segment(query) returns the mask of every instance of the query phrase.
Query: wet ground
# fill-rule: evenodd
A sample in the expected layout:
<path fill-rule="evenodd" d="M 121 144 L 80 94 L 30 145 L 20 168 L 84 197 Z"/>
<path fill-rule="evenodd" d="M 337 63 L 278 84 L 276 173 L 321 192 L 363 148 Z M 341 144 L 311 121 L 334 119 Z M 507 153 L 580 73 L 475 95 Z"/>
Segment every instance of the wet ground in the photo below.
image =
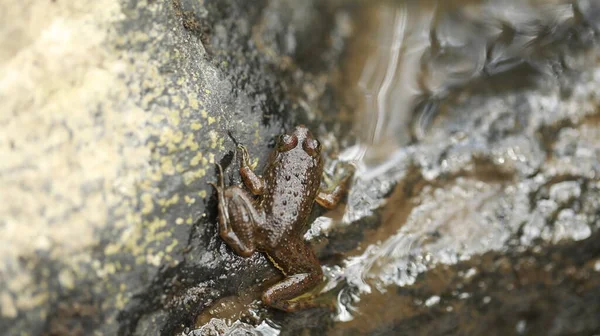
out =
<path fill-rule="evenodd" d="M 585 335 L 600 333 L 600 244 L 600 174 L 599 59 L 600 8 L 594 1 L 457 1 L 453 2 L 379 1 L 116 1 L 76 5 L 60 3 L 7 3 L 0 12 L 21 18 L 0 31 L 0 41 L 7 46 L 0 55 L 1 124 L 0 207 L 0 327 L 10 335 L 209 335 L 213 334 L 314 335 L 480 334 Z M 306 123 L 323 142 L 332 172 L 341 161 L 357 166 L 356 178 L 343 206 L 329 213 L 315 206 L 315 221 L 306 236 L 319 256 L 326 277 L 318 300 L 335 305 L 335 312 L 318 308 L 289 314 L 265 308 L 258 300 L 262 291 L 282 276 L 260 253 L 246 260 L 234 254 L 216 234 L 216 197 L 207 183 L 215 180 L 214 163 L 225 165 L 228 184 L 237 182 L 235 143 L 248 145 L 253 163 L 262 168 L 275 136 L 299 123 Z"/>

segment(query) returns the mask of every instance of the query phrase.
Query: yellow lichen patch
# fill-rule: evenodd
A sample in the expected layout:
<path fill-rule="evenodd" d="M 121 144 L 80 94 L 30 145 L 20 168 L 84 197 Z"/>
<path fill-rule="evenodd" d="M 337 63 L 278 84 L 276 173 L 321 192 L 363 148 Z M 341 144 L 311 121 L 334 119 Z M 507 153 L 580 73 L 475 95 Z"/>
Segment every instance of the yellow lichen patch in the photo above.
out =
<path fill-rule="evenodd" d="M 159 139 L 158 146 L 165 146 L 170 142 L 173 137 L 173 130 L 169 128 L 161 129 Z"/>
<path fill-rule="evenodd" d="M 181 141 L 183 137 L 183 133 L 179 130 L 175 131 L 169 128 L 164 128 L 159 131 L 159 137 L 158 146 L 166 147 L 169 153 L 177 152 L 177 144 Z"/>
<path fill-rule="evenodd" d="M 188 104 L 190 107 L 191 108 L 195 110 L 199 108 L 200 103 L 196 97 L 190 94 L 189 93 L 187 98 L 188 100 Z"/>
<path fill-rule="evenodd" d="M 170 97 L 172 104 L 180 108 L 182 108 L 185 104 L 183 100 L 180 96 L 176 95 L 172 95 L 174 96 Z M 171 112 L 168 113 L 172 113 L 172 110 Z"/>
<path fill-rule="evenodd" d="M 172 233 L 169 231 L 160 231 L 153 236 L 151 241 L 149 241 L 146 243 L 158 242 L 162 241 L 172 236 Z"/>
<path fill-rule="evenodd" d="M 221 152 L 222 151 L 225 149 L 223 144 L 225 139 L 222 136 L 218 141 L 218 148 Z"/>
<path fill-rule="evenodd" d="M 207 194 L 206 190 L 200 190 L 202 191 L 198 192 L 198 196 L 200 196 L 202 198 L 206 198 Z"/>
<path fill-rule="evenodd" d="M 171 198 L 167 199 L 160 199 L 156 202 L 161 206 L 164 207 L 168 207 L 172 205 L 177 204 L 179 201 L 179 196 L 178 194 L 174 194 Z"/>
<path fill-rule="evenodd" d="M 170 124 L 174 126 L 178 126 L 180 124 L 181 118 L 179 114 L 179 110 L 172 110 L 168 112 L 168 120 Z"/>
<path fill-rule="evenodd" d="M 210 146 L 212 149 L 216 149 L 217 147 L 219 138 L 217 133 L 213 130 L 212 130 L 209 132 Z"/>
<path fill-rule="evenodd" d="M 147 175 L 150 180 L 151 181 L 158 182 L 162 180 L 163 179 L 163 175 L 161 171 L 156 169 L 152 170 L 151 169 L 148 173 L 147 171 Z"/>
<path fill-rule="evenodd" d="M 64 269 L 59 272 L 59 277 L 58 275 L 59 282 L 63 288 L 69 289 L 73 289 L 75 284 L 73 273 L 68 269 Z"/>
<path fill-rule="evenodd" d="M 194 152 L 198 151 L 199 147 L 199 145 L 195 139 L 194 135 L 193 133 L 189 133 L 186 138 L 181 147 L 182 149 L 183 150 L 189 147 L 190 151 Z"/>
<path fill-rule="evenodd" d="M 206 119 L 208 116 L 208 114 L 206 110 L 204 109 L 203 108 L 200 112 L 201 116 Z"/>
<path fill-rule="evenodd" d="M 155 217 L 152 221 L 147 224 L 148 234 L 152 234 L 156 233 L 167 225 L 167 221 L 164 219 L 160 219 L 162 218 Z"/>
<path fill-rule="evenodd" d="M 110 275 L 112 275 L 116 273 L 116 265 L 113 263 L 105 263 L 103 267 L 98 273 L 101 276 L 99 277 L 105 278 Z"/>
<path fill-rule="evenodd" d="M 210 125 L 214 123 L 215 121 L 216 123 L 216 119 L 213 117 L 208 117 L 208 125 Z"/>
<path fill-rule="evenodd" d="M 135 259 L 135 264 L 140 265 L 140 264 L 144 264 L 146 260 L 145 256 L 141 255 L 137 255 Z"/>
<path fill-rule="evenodd" d="M 141 196 L 142 206 L 141 212 L 144 214 L 150 214 L 154 208 L 153 199 L 152 200 L 152 195 L 146 193 Z"/>
<path fill-rule="evenodd" d="M 178 131 L 175 131 L 172 138 L 172 142 L 175 143 L 179 143 L 183 140 L 183 136 L 184 136 L 182 131 L 180 130 L 176 130 Z"/>
<path fill-rule="evenodd" d="M 202 124 L 198 122 L 192 122 L 190 126 L 191 129 L 194 130 L 198 130 L 202 128 Z"/>
<path fill-rule="evenodd" d="M 149 254 L 151 253 L 147 254 L 145 259 L 147 263 L 157 267 L 160 266 L 162 257 L 158 254 Z"/>
<path fill-rule="evenodd" d="M 43 304 L 47 302 L 48 298 L 48 292 L 41 292 L 29 295 L 25 295 L 17 297 L 16 303 L 17 307 L 21 310 L 29 310 L 35 307 L 38 307 Z"/>
<path fill-rule="evenodd" d="M 177 204 L 179 201 L 179 196 L 178 194 L 174 194 L 171 198 L 167 200 L 166 205 L 167 206 L 169 206 Z"/>
<path fill-rule="evenodd" d="M 119 292 L 121 293 L 117 293 L 115 301 L 115 307 L 120 310 L 124 309 L 127 303 L 128 303 L 128 299 L 125 296 L 123 292 Z"/>
<path fill-rule="evenodd" d="M 0 316 L 7 318 L 14 318 L 16 317 L 18 313 L 16 305 L 12 297 L 9 293 L 3 291 L 0 295 Z"/>
<path fill-rule="evenodd" d="M 177 239 L 173 239 L 173 241 L 165 248 L 165 252 L 168 254 L 172 253 L 174 248 L 178 245 L 178 241 Z"/>
<path fill-rule="evenodd" d="M 157 115 L 153 115 L 150 119 L 152 123 L 156 124 L 160 124 L 165 118 L 165 116 L 161 114 L 155 114 Z"/>
<path fill-rule="evenodd" d="M 194 204 L 196 200 L 195 198 L 191 197 L 190 197 L 186 195 L 184 198 L 185 202 L 189 205 Z"/>
<path fill-rule="evenodd" d="M 190 224 L 189 225 L 193 224 L 193 220 L 191 216 L 186 219 L 186 224 Z"/>
<path fill-rule="evenodd" d="M 171 175 L 175 174 L 175 169 L 172 162 L 172 158 L 168 156 L 165 156 L 161 157 L 161 172 L 167 175 Z"/>
<path fill-rule="evenodd" d="M 136 183 L 135 184 L 138 190 L 143 190 L 149 193 L 155 193 L 159 191 L 157 187 L 154 186 L 153 181 L 149 180 L 142 180 L 140 181 L 136 181 Z"/>
<path fill-rule="evenodd" d="M 121 248 L 121 245 L 116 243 L 108 243 L 104 250 L 104 254 L 107 256 L 110 256 L 120 252 Z"/>
<path fill-rule="evenodd" d="M 179 217 L 175 220 L 175 222 L 178 226 L 179 225 L 183 224 L 184 222 L 183 218 Z"/>
<path fill-rule="evenodd" d="M 201 152 L 197 152 L 195 156 L 190 160 L 190 164 L 191 166 L 195 166 L 198 165 L 203 158 L 203 156 Z"/>
<path fill-rule="evenodd" d="M 129 301 L 129 296 L 131 296 L 126 293 L 127 291 L 127 286 L 125 283 L 121 283 L 116 291 L 116 294 L 112 294 L 115 298 L 115 305 L 118 309 L 122 309 L 126 307 L 125 306 Z M 115 292 L 115 290 L 111 288 L 108 289 L 112 289 L 111 292 Z"/>
<path fill-rule="evenodd" d="M 205 176 L 207 171 L 203 168 L 199 168 L 199 169 L 187 171 L 183 173 L 183 181 L 185 185 L 189 185 L 195 181 Z"/>
<path fill-rule="evenodd" d="M 125 200 L 114 209 L 114 215 L 118 217 L 121 217 L 130 210 L 132 205 L 130 200 Z M 117 225 L 117 227 L 121 225 L 123 221 L 118 221 L 120 225 Z M 135 195 L 131 195 L 130 197 L 135 197 Z"/>

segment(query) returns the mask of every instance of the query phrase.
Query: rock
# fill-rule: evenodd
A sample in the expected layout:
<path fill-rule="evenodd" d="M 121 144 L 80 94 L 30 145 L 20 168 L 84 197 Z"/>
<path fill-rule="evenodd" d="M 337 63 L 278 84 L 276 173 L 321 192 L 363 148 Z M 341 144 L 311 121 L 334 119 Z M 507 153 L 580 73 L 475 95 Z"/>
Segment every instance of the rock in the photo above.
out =
<path fill-rule="evenodd" d="M 0 6 L 5 15 L 17 17 L 0 30 L 4 47 L 0 59 L 4 70 L 0 81 L 3 161 L 0 165 L 1 204 L 0 209 L 1 309 L 0 326 L 8 335 L 35 334 L 138 334 L 167 333 L 193 323 L 194 315 L 216 299 L 274 273 L 261 255 L 247 260 L 235 256 L 216 236 L 214 192 L 207 183 L 214 180 L 215 162 L 227 165 L 234 161 L 234 141 L 248 145 L 255 162 L 263 162 L 274 136 L 297 122 L 318 123 L 318 111 L 311 108 L 312 118 L 306 113 L 307 107 L 289 99 L 291 91 L 304 97 L 303 86 L 312 85 L 311 96 L 304 101 L 313 106 L 324 100 L 335 103 L 328 80 L 321 75 L 335 65 L 338 55 L 322 55 L 320 64 L 304 74 L 303 69 L 282 70 L 282 60 L 273 58 L 269 50 L 285 43 L 295 44 L 284 48 L 293 55 L 310 51 L 315 58 L 333 50 L 323 39 L 293 41 L 310 33 L 332 34 L 332 23 L 324 23 L 316 30 L 309 26 L 294 28 L 317 8 L 315 4 L 293 5 L 308 11 L 291 24 L 270 20 L 288 9 L 262 1 L 166 1 L 104 1 L 25 3 L 10 1 Z M 272 42 L 275 36 L 263 36 L 267 43 L 261 51 L 255 40 L 264 34 L 255 30 L 264 26 L 285 40 Z"/>

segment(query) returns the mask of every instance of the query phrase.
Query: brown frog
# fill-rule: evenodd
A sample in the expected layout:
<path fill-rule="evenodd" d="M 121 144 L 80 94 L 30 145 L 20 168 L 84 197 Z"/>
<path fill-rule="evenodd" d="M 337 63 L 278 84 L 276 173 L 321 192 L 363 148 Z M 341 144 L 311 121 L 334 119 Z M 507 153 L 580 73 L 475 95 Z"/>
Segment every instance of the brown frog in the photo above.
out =
<path fill-rule="evenodd" d="M 310 298 L 298 298 L 322 282 L 323 274 L 320 264 L 313 251 L 303 238 L 308 225 L 307 221 L 315 201 L 323 207 L 330 209 L 337 205 L 351 176 L 347 175 L 339 184 L 329 191 L 320 191 L 320 184 L 323 173 L 323 162 L 320 143 L 305 126 L 299 125 L 291 133 L 280 136 L 276 147 L 271 154 L 262 177 L 255 174 L 249 166 L 249 154 L 243 146 L 239 146 L 242 154 L 241 166 L 239 171 L 245 185 L 256 197 L 238 186 L 224 187 L 222 168 L 219 164 L 219 185 L 211 183 L 217 191 L 219 215 L 219 233 L 223 240 L 240 256 L 249 257 L 256 251 L 264 252 L 272 263 L 284 274 L 285 278 L 266 290 L 262 297 L 263 302 L 272 307 L 289 312 L 314 306 Z"/>

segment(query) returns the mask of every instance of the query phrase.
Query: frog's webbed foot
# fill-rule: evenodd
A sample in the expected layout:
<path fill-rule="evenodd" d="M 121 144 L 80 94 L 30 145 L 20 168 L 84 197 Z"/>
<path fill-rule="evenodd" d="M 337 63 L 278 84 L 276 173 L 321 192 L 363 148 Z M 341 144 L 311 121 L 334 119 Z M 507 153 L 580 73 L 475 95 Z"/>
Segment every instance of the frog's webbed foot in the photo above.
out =
<path fill-rule="evenodd" d="M 250 190 L 254 195 L 260 195 L 264 193 L 265 187 L 265 183 L 263 178 L 255 174 L 252 169 L 250 165 L 250 161 L 248 152 L 245 146 L 241 145 L 238 145 L 238 148 L 242 154 L 241 162 L 239 171 L 244 183 Z"/>
<path fill-rule="evenodd" d="M 269 288 L 263 295 L 262 299 L 264 303 L 274 308 L 288 312 L 292 312 L 304 309 L 319 307 L 324 306 L 321 304 L 316 302 L 310 297 L 304 298 L 301 296 L 305 291 L 313 288 L 319 284 L 322 280 L 322 274 L 308 273 L 301 273 L 288 276 L 285 279 Z"/>
<path fill-rule="evenodd" d="M 225 189 L 221 165 L 217 164 L 219 171 L 219 184 L 209 183 L 217 190 L 219 217 L 219 233 L 222 239 L 239 255 L 244 257 L 248 257 L 252 255 L 256 248 L 254 242 L 254 231 L 257 221 L 262 220 L 264 216 L 254 207 L 252 196 L 242 189 L 235 186 Z"/>

